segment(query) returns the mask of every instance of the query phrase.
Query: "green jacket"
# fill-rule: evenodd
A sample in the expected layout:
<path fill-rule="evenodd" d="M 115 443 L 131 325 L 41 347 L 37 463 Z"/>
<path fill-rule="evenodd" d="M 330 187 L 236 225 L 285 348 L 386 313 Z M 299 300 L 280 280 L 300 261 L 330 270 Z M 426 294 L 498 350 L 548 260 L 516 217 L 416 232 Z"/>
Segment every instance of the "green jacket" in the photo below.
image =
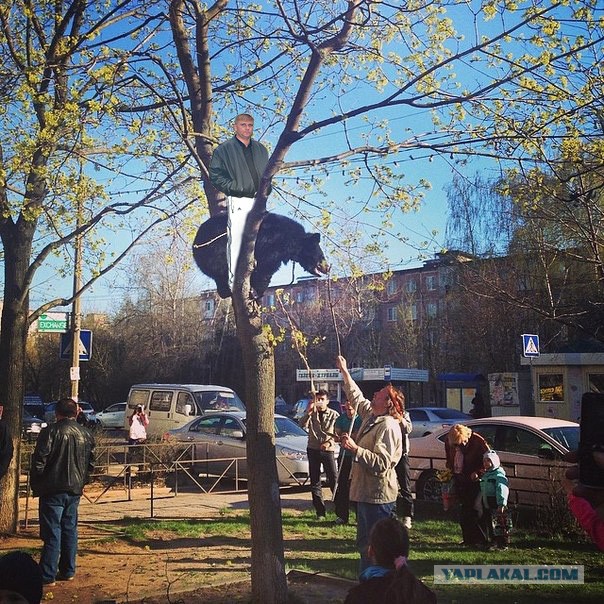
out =
<path fill-rule="evenodd" d="M 254 183 L 244 156 L 241 144 L 235 136 L 216 147 L 210 165 L 210 179 L 214 187 L 228 196 L 253 198 L 256 194 Z M 252 157 L 260 179 L 268 162 L 268 153 L 265 147 L 255 140 L 251 140 Z"/>

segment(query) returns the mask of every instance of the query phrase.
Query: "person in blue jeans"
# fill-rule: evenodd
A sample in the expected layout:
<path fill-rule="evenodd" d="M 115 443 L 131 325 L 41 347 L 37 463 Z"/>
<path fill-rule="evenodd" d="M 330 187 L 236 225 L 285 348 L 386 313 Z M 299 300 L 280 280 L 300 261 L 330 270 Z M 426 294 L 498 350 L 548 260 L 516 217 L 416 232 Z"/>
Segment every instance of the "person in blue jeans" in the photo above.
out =
<path fill-rule="evenodd" d="M 43 542 L 40 565 L 44 585 L 51 586 L 55 584 L 55 580 L 73 580 L 76 570 L 78 508 L 84 485 L 88 482 L 89 476 L 93 469 L 95 440 L 90 431 L 76 421 L 78 410 L 77 403 L 71 398 L 62 398 L 56 405 L 56 422 L 46 427 L 40 432 L 32 458 L 30 473 L 30 481 L 33 495 L 40 498 L 39 507 L 40 536 Z"/>
<path fill-rule="evenodd" d="M 355 439 L 346 433 L 341 436 L 340 445 L 353 454 L 350 489 L 350 500 L 357 503 L 357 537 L 356 542 L 360 557 L 359 571 L 362 573 L 371 563 L 368 551 L 370 530 L 378 520 L 394 516 L 396 501 L 399 489 L 395 468 L 401 457 L 403 449 L 400 420 L 404 412 L 404 396 L 390 384 L 374 393 L 371 402 L 366 398 L 351 376 L 344 357 L 338 355 L 335 366 L 340 370 L 347 399 L 354 406 L 363 421 Z"/>

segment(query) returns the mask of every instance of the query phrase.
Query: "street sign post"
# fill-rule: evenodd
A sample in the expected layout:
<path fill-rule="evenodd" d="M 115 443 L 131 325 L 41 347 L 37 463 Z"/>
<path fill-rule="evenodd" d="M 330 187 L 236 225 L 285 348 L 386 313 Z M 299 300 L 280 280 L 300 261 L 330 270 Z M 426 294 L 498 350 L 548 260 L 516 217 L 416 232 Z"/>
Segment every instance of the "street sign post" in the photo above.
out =
<path fill-rule="evenodd" d="M 66 333 L 69 328 L 69 313 L 48 313 L 40 316 L 37 324 L 38 332 L 49 333 L 47 332 L 62 333 Z"/>
<path fill-rule="evenodd" d="M 92 331 L 88 330 L 80 330 L 79 347 L 79 361 L 89 361 L 92 353 Z M 71 360 L 72 337 L 72 333 L 65 333 L 61 335 L 60 354 L 60 358 L 64 360 Z"/>

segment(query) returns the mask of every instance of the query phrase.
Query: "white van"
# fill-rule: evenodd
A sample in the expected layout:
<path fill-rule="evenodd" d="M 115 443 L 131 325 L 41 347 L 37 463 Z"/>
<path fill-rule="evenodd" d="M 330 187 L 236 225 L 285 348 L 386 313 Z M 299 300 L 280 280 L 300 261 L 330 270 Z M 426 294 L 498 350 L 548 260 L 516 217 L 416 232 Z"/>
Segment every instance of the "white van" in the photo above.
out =
<path fill-rule="evenodd" d="M 129 393 L 124 421 L 124 429 L 129 430 L 129 419 L 139 405 L 143 407 L 149 416 L 149 424 L 146 431 L 148 435 L 162 435 L 168 430 L 181 427 L 196 417 L 214 410 L 245 411 L 245 406 L 233 390 L 226 387 L 214 385 L 180 384 L 138 384 L 132 386 Z"/>

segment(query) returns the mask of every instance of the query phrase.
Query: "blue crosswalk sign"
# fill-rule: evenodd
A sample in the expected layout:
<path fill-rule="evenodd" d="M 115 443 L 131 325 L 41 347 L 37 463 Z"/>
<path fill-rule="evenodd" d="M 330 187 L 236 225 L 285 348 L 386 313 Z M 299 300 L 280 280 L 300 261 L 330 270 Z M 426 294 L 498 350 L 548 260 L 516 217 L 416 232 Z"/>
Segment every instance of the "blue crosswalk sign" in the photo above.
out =
<path fill-rule="evenodd" d="M 535 334 L 522 334 L 523 344 L 523 357 L 537 357 L 540 355 L 539 346 L 539 336 Z"/>
<path fill-rule="evenodd" d="M 81 330 L 79 340 L 79 361 L 89 361 L 92 353 L 92 331 L 88 330 Z M 61 334 L 60 351 L 60 358 L 64 360 L 71 360 L 72 356 L 72 332 Z"/>

